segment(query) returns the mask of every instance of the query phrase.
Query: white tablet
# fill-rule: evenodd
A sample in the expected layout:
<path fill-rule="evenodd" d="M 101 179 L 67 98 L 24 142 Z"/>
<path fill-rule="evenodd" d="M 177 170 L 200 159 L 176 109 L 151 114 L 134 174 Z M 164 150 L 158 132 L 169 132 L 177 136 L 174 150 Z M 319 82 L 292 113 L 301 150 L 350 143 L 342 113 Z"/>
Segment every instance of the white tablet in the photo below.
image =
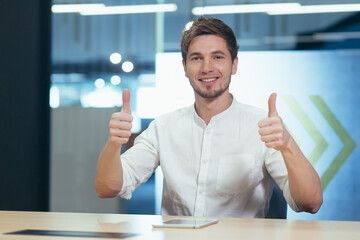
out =
<path fill-rule="evenodd" d="M 152 224 L 153 227 L 158 228 L 200 228 L 213 224 L 217 223 L 220 220 L 216 219 L 196 219 L 176 218 L 171 218 L 173 219 L 166 220 L 159 224 Z"/>

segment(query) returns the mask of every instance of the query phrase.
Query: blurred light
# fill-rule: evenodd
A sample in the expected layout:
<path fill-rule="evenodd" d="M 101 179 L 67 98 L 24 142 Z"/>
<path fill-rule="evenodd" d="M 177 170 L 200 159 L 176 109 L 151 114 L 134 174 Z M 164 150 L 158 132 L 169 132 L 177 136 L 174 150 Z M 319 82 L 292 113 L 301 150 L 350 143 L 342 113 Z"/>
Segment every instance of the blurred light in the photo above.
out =
<path fill-rule="evenodd" d="M 301 6 L 297 8 L 291 9 L 274 9 L 266 12 L 270 15 L 275 15 L 296 14 L 303 14 L 324 13 L 345 12 L 355 12 L 360 11 L 360 4 L 332 4 L 328 5 L 311 5 Z"/>
<path fill-rule="evenodd" d="M 323 41 L 342 41 L 346 40 L 346 38 L 343 34 L 339 33 L 314 33 L 313 36 L 314 40 Z"/>
<path fill-rule="evenodd" d="M 110 55 L 110 59 L 111 63 L 116 64 L 120 63 L 122 59 L 121 55 L 118 53 L 113 53 Z"/>
<path fill-rule="evenodd" d="M 360 4 L 346 4 L 312 5 L 306 5 L 304 6 L 299 3 L 272 3 L 268 4 L 251 4 L 229 5 L 208 6 L 200 7 L 194 7 L 191 12 L 195 15 L 220 14 L 248 13 L 266 13 L 270 15 L 301 14 L 321 13 L 344 12 L 355 12 L 360 11 Z"/>
<path fill-rule="evenodd" d="M 146 13 L 167 12 L 174 12 L 178 9 L 176 4 L 149 4 L 147 5 L 138 5 L 116 6 L 109 6 L 104 8 L 94 9 L 88 9 L 80 12 L 81 15 L 102 15 L 121 14 L 125 14 Z"/>
<path fill-rule="evenodd" d="M 58 108 L 60 105 L 60 92 L 58 87 L 54 86 L 52 88 L 51 86 L 50 93 L 50 103 L 49 103 L 51 108 Z"/>
<path fill-rule="evenodd" d="M 122 99 L 121 93 L 110 88 L 101 88 L 84 95 L 81 98 L 81 105 L 84 107 L 112 107 L 121 106 L 122 102 L 121 97 Z"/>
<path fill-rule="evenodd" d="M 56 4 L 58 5 L 53 5 L 51 9 L 53 13 L 73 13 L 82 11 L 97 10 L 105 7 L 105 5 L 103 4 Z"/>
<path fill-rule="evenodd" d="M 185 31 L 189 30 L 193 24 L 193 21 L 188 22 L 185 26 Z"/>
<path fill-rule="evenodd" d="M 96 79 L 95 82 L 96 83 L 94 83 L 96 88 L 103 88 L 105 85 L 105 81 L 103 79 L 99 78 L 100 79 Z"/>
<path fill-rule="evenodd" d="M 121 80 L 121 78 L 119 76 L 115 75 L 113 76 L 112 76 L 110 80 L 113 85 L 115 85 L 115 86 L 120 84 Z"/>
<path fill-rule="evenodd" d="M 123 71 L 129 73 L 127 72 L 131 72 L 134 68 L 134 66 L 132 62 L 128 61 L 127 61 L 123 63 L 122 66 Z"/>
<path fill-rule="evenodd" d="M 194 7 L 191 12 L 195 15 L 218 14 L 223 14 L 244 13 L 254 13 L 258 12 L 279 11 L 283 11 L 288 10 L 293 8 L 297 8 L 301 6 L 299 3 L 272 3 L 268 4 L 251 4 L 229 5 L 208 6 L 202 7 Z"/>

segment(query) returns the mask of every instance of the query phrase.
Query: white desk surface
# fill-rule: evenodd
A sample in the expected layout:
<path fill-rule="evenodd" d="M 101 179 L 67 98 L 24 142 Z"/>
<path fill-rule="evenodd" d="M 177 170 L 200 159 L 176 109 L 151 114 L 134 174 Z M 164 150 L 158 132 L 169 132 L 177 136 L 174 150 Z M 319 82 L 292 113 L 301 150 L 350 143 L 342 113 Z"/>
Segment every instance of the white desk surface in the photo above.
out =
<path fill-rule="evenodd" d="M 79 231 L 100 232 L 113 232 L 136 233 L 141 234 L 124 239 L 139 240 L 137 239 L 156 240 L 200 240 L 198 239 L 215 240 L 241 239 L 248 240 L 254 239 L 258 240 L 265 239 L 269 240 L 276 239 L 323 240 L 329 240 L 333 239 L 342 240 L 360 240 L 360 222 L 340 221 L 314 221 L 292 220 L 256 219 L 230 218 L 218 218 L 220 223 L 199 229 L 177 229 L 153 228 L 151 224 L 170 218 L 169 216 L 141 215 L 107 214 L 73 213 L 39 212 L 0 211 L 0 239 L 4 240 L 17 239 L 31 240 L 52 239 L 78 240 L 85 239 L 113 239 L 111 238 L 94 238 L 72 237 L 39 236 L 21 235 L 8 235 L 3 233 L 29 229 Z"/>

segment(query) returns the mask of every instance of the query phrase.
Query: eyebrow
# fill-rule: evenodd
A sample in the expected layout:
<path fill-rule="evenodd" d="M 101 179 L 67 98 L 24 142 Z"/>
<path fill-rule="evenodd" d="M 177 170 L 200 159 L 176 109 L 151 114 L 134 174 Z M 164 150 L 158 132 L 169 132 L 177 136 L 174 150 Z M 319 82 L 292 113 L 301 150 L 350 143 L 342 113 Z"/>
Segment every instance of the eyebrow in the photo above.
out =
<path fill-rule="evenodd" d="M 189 57 L 201 55 L 201 53 L 197 52 L 192 52 L 189 56 Z"/>
<path fill-rule="evenodd" d="M 226 55 L 223 51 L 219 50 L 211 52 L 211 54 L 217 54 Z M 203 55 L 199 52 L 193 52 L 191 53 L 190 53 L 189 57 Z"/>
<path fill-rule="evenodd" d="M 212 52 L 212 54 L 216 54 L 227 55 L 222 51 L 219 50 L 217 51 Z"/>

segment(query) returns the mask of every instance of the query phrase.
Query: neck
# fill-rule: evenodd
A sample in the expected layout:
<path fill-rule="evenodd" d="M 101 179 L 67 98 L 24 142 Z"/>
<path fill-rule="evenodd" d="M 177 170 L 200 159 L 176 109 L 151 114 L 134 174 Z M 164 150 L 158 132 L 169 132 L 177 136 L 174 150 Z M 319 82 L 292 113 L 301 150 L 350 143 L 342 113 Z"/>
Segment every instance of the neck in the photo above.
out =
<path fill-rule="evenodd" d="M 195 93 L 195 107 L 196 111 L 200 118 L 202 118 L 204 122 L 205 122 L 207 126 L 212 117 L 224 111 L 231 106 L 233 99 L 232 95 L 227 91 L 221 95 L 215 98 L 205 98 L 201 97 Z"/>

